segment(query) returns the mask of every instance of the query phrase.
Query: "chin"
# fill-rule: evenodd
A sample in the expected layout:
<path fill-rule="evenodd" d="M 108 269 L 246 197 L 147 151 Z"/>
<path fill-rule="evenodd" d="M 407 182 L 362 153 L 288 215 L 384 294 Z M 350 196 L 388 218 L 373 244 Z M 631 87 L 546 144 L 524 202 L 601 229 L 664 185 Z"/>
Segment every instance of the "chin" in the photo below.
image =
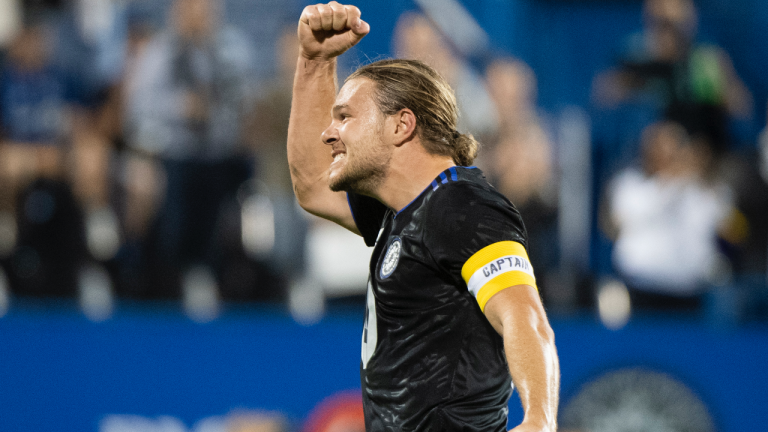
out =
<path fill-rule="evenodd" d="M 335 175 L 331 174 L 329 177 L 329 186 L 332 191 L 337 192 L 358 192 L 358 188 L 354 187 L 359 183 L 359 179 L 352 178 L 351 176 L 347 175 L 343 172 L 341 172 Z"/>
<path fill-rule="evenodd" d="M 346 187 L 347 185 L 347 180 L 343 169 L 334 169 L 329 174 L 328 183 L 331 190 L 335 192 L 343 191 L 347 191 Z"/>
<path fill-rule="evenodd" d="M 329 179 L 329 187 L 331 191 L 335 192 L 348 191 L 343 182 L 339 181 L 337 180 L 339 179 Z"/>
<path fill-rule="evenodd" d="M 351 192 L 365 195 L 369 195 L 373 192 L 384 177 L 385 171 L 384 166 L 364 165 L 365 166 L 344 164 L 344 165 L 330 171 L 328 183 L 331 190 L 335 192 Z"/>

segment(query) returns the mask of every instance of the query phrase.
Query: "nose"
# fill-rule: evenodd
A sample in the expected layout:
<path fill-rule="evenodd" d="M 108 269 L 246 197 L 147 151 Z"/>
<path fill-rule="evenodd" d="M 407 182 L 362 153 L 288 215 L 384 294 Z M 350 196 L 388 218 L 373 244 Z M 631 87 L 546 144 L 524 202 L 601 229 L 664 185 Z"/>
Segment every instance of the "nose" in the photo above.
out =
<path fill-rule="evenodd" d="M 332 145 L 340 139 L 338 133 L 338 129 L 335 127 L 333 121 L 323 132 L 321 135 L 321 138 L 324 144 L 328 145 Z"/>

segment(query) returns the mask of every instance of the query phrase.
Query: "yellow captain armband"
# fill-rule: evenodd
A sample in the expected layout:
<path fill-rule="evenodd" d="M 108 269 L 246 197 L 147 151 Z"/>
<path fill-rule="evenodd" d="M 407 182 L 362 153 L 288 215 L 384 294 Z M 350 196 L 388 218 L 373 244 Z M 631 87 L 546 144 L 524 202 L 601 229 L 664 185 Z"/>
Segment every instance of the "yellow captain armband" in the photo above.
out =
<path fill-rule="evenodd" d="M 483 311 L 486 304 L 491 297 L 503 289 L 517 285 L 526 284 L 536 288 L 534 272 L 525 249 L 520 243 L 509 241 L 501 241 L 485 247 L 470 257 L 463 266 L 461 274 L 469 290 L 475 297 Z"/>

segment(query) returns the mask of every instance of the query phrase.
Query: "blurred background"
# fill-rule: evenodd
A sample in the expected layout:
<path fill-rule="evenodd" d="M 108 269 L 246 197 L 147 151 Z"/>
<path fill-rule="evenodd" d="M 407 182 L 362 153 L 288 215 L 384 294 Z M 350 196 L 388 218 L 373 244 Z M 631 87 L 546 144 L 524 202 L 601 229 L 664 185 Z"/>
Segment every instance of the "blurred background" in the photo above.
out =
<path fill-rule="evenodd" d="M 0 429 L 120 432 L 247 431 L 363 431 L 358 367 L 369 249 L 354 234 L 303 213 L 294 200 L 284 151 L 296 54 L 296 22 L 306 2 L 295 0 L 0 0 Z M 474 134 L 484 146 L 476 163 L 523 214 L 540 291 L 556 333 L 562 371 L 561 429 L 569 431 L 722 431 L 765 430 L 768 423 L 768 281 L 768 42 L 768 3 L 761 0 L 362 0 L 357 3 L 373 31 L 340 60 L 340 80 L 361 64 L 391 56 L 421 59 L 439 70 L 455 88 L 461 111 L 459 131 Z M 516 394 L 510 402 L 510 425 L 523 417 Z"/>

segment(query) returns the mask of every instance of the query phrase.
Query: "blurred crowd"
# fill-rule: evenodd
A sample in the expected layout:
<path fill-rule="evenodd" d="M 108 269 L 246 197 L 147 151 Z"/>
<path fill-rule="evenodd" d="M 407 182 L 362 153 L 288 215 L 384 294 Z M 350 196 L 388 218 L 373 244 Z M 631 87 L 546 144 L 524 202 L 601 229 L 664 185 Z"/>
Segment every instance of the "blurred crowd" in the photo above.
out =
<path fill-rule="evenodd" d="M 365 252 L 361 241 L 348 260 L 363 258 L 359 275 L 334 247 L 356 241 L 338 229 L 304 215 L 294 202 L 285 146 L 297 47 L 294 22 L 289 20 L 270 44 L 274 55 L 265 55 L 244 30 L 227 23 L 221 0 L 173 0 L 153 9 L 146 2 L 99 0 L 29 0 L 2 2 L 0 32 L 0 289 L 12 297 L 74 297 L 96 317 L 109 312 L 113 299 L 178 299 L 197 319 L 212 319 L 220 302 L 283 302 L 311 316 L 323 311 L 307 306 L 329 296 L 362 296 L 365 288 Z M 476 163 L 521 212 L 529 234 L 531 255 L 543 300 L 554 311 L 574 311 L 607 303 L 613 308 L 701 311 L 722 308 L 740 318 L 768 316 L 766 285 L 768 254 L 768 132 L 746 153 L 733 151 L 731 120 L 754 117 L 757 105 L 724 49 L 697 40 L 697 12 L 691 0 L 645 0 L 642 32 L 630 35 L 615 66 L 594 76 L 592 105 L 576 112 L 547 113 L 537 104 L 537 76 L 523 60 L 504 55 L 473 62 L 464 59 L 427 14 L 408 12 L 399 17 L 392 40 L 392 55 L 423 60 L 444 75 L 456 91 L 461 111 L 459 130 L 474 134 L 484 146 Z M 638 102 L 655 108 L 634 140 L 629 159 L 596 175 L 590 161 L 589 118 Z M 610 267 L 597 270 L 590 263 L 594 237 L 609 245 Z"/>
<path fill-rule="evenodd" d="M 766 317 L 766 262 L 768 247 L 768 178 L 761 175 L 760 154 L 765 155 L 766 147 L 752 143 L 737 151 L 734 123 L 751 120 L 756 111 L 754 98 L 735 69 L 728 53 L 714 44 L 701 42 L 698 38 L 698 12 L 692 0 L 646 0 L 643 5 L 643 30 L 630 36 L 616 66 L 595 77 L 593 91 L 594 105 L 606 111 L 632 103 L 653 107 L 654 115 L 645 122 L 637 139 L 636 161 L 613 172 L 601 191 L 600 229 L 612 243 L 612 274 L 626 285 L 632 306 L 640 309 L 701 311 L 741 318 Z"/>
<path fill-rule="evenodd" d="M 192 307 L 210 305 L 212 299 L 281 301 L 287 276 L 303 264 L 303 233 L 306 223 L 286 196 L 291 192 L 280 131 L 286 128 L 290 98 L 290 74 L 281 69 L 273 83 L 259 82 L 254 51 L 248 36 L 224 21 L 223 2 L 212 0 L 178 0 L 168 3 L 168 10 L 153 14 L 141 2 L 85 1 L 28 1 L 6 8 L 18 15 L 17 27 L 7 39 L 0 66 L 0 106 L 2 133 L 0 152 L 0 257 L 6 281 L 14 295 L 78 297 L 95 301 L 112 296 L 141 299 L 182 299 Z M 295 60 L 295 48 L 287 44 L 285 51 Z"/>

